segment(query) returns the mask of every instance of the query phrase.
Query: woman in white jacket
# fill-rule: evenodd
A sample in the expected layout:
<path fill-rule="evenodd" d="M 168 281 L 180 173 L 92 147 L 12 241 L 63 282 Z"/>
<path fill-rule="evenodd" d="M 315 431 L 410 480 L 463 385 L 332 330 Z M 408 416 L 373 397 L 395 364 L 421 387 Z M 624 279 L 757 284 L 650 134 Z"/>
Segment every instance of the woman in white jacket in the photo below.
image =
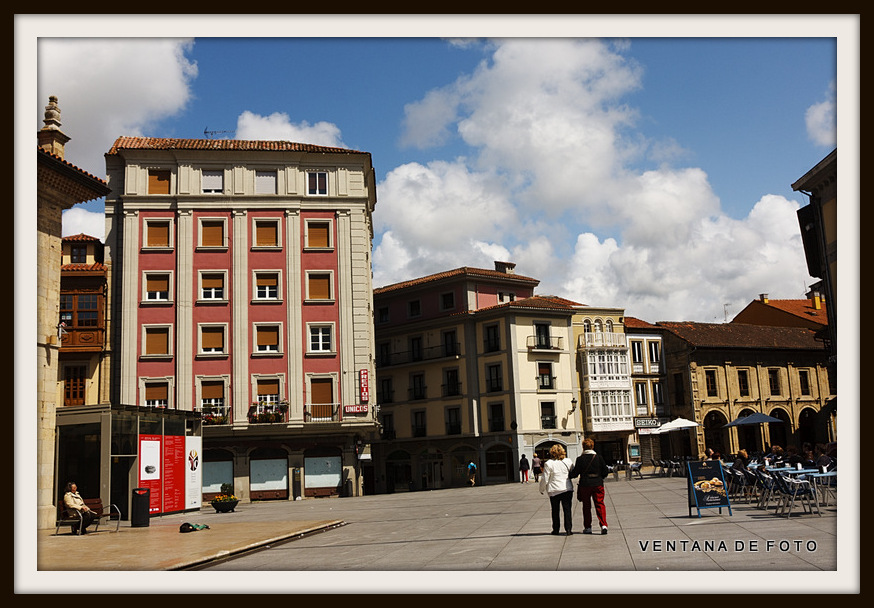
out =
<path fill-rule="evenodd" d="M 549 452 L 551 459 L 543 465 L 539 488 L 541 494 L 548 493 L 551 505 L 552 525 L 552 535 L 560 535 L 560 509 L 564 515 L 564 528 L 567 535 L 573 535 L 571 513 L 573 493 L 573 485 L 570 479 L 570 473 L 574 463 L 566 456 L 566 452 L 563 446 L 556 444 L 551 447 Z"/>

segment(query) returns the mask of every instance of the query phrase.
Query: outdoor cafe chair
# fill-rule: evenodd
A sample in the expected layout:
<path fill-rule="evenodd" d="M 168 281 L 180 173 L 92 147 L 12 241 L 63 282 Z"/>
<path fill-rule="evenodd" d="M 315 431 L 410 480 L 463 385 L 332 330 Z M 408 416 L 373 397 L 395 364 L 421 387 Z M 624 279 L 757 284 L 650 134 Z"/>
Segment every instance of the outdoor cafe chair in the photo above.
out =
<path fill-rule="evenodd" d="M 780 502 L 775 509 L 775 516 L 779 509 L 781 517 L 785 512 L 785 517 L 790 518 L 796 500 L 800 500 L 803 510 L 812 514 L 815 505 L 817 514 L 821 517 L 821 512 L 819 506 L 817 493 L 808 481 L 793 479 L 776 471 L 773 476 L 780 494 Z"/>
<path fill-rule="evenodd" d="M 757 506 L 760 508 L 766 509 L 770 506 L 770 502 L 772 498 L 776 493 L 775 483 L 772 475 L 759 469 L 754 469 L 753 473 L 757 479 L 760 488 Z"/>

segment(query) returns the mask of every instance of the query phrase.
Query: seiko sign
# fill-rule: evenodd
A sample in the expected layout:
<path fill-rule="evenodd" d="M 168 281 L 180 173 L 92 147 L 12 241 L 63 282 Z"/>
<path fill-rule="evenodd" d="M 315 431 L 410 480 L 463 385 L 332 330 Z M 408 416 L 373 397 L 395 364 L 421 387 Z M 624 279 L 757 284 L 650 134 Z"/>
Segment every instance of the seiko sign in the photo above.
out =
<path fill-rule="evenodd" d="M 640 418 L 634 418 L 634 424 L 635 428 L 656 428 L 660 427 L 662 423 L 660 419 L 656 418 L 642 417 Z"/>

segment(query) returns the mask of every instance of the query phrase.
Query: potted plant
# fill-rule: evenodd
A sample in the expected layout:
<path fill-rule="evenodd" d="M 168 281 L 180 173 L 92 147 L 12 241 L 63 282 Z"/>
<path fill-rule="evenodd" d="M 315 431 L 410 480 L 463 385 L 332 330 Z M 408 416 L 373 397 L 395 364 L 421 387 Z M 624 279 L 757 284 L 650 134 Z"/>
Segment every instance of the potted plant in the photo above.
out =
<path fill-rule="evenodd" d="M 235 508 L 239 502 L 239 499 L 233 493 L 233 489 L 232 484 L 222 484 L 221 489 L 221 493 L 213 498 L 210 503 L 216 511 L 218 513 L 234 512 Z"/>

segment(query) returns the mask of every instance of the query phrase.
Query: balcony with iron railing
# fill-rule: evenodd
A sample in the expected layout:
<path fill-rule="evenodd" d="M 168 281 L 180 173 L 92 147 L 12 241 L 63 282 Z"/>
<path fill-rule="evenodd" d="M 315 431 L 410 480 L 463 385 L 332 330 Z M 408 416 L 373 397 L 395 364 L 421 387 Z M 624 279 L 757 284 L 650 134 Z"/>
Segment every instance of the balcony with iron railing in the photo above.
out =
<path fill-rule="evenodd" d="M 541 351 L 545 350 L 549 351 L 556 350 L 562 350 L 563 346 L 563 337 L 557 336 L 552 336 L 540 334 L 534 334 L 536 335 L 531 335 L 526 338 L 526 345 L 529 350 L 536 351 Z"/>
<path fill-rule="evenodd" d="M 456 435 L 461 434 L 461 422 L 446 422 L 446 435 Z"/>
<path fill-rule="evenodd" d="M 251 404 L 248 413 L 248 420 L 250 424 L 281 423 L 286 423 L 288 420 L 288 402 L 256 402 Z"/>
<path fill-rule="evenodd" d="M 462 382 L 451 382 L 446 384 L 441 385 L 441 393 L 443 397 L 447 397 L 460 396 L 462 393 Z"/>
<path fill-rule="evenodd" d="M 198 408 L 202 415 L 202 423 L 205 425 L 225 425 L 233 423 L 232 411 L 229 405 L 209 405 Z"/>
<path fill-rule="evenodd" d="M 415 386 L 408 388 L 408 398 L 410 401 L 417 400 L 422 400 L 427 398 L 427 387 L 423 385 L 421 386 Z"/>
<path fill-rule="evenodd" d="M 453 343 L 443 345 L 401 352 L 382 353 L 378 355 L 376 363 L 378 367 L 385 367 L 443 359 L 459 357 L 461 354 L 460 344 Z"/>
<path fill-rule="evenodd" d="M 599 348 L 606 348 L 627 347 L 626 334 L 613 332 L 588 332 L 580 334 L 578 347 L 582 349 Z"/>
<path fill-rule="evenodd" d="M 304 411 L 304 422 L 334 422 L 340 420 L 340 403 L 322 403 L 312 404 L 305 404 Z"/>

